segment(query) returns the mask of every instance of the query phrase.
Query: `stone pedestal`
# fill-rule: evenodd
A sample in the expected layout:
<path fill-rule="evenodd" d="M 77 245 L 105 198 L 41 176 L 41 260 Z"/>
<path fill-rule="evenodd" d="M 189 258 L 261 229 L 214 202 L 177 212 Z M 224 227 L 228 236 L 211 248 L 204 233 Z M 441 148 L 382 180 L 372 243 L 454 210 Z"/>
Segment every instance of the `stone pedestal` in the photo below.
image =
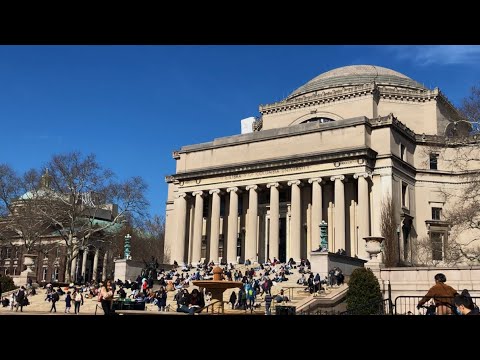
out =
<path fill-rule="evenodd" d="M 314 274 L 319 273 L 322 280 L 326 277 L 328 277 L 328 271 L 336 267 L 340 268 L 342 272 L 345 277 L 349 277 L 355 268 L 363 267 L 367 260 L 365 260 L 344 255 L 340 255 L 323 251 L 314 251 L 310 253 L 311 270 Z"/>
<path fill-rule="evenodd" d="M 35 260 L 38 256 L 35 254 L 24 254 L 24 264 L 27 268 L 27 269 L 21 272 L 19 276 L 14 278 L 14 282 L 16 286 L 26 286 L 26 283 L 27 285 L 29 279 L 31 279 L 33 284 L 37 282 L 37 276 L 34 270 Z"/>
<path fill-rule="evenodd" d="M 132 260 L 122 259 L 114 260 L 115 265 L 114 278 L 115 282 L 118 278 L 123 282 L 127 280 L 131 281 L 135 280 L 141 273 L 144 266 L 144 262 Z"/>

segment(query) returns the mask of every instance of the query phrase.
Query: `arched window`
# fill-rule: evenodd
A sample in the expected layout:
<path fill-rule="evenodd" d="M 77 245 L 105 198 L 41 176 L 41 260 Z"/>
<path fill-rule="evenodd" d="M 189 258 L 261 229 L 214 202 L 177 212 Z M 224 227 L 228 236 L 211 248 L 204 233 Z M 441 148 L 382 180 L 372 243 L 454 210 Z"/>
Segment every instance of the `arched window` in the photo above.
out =
<path fill-rule="evenodd" d="M 315 117 L 306 120 L 300 123 L 303 124 L 313 122 L 318 122 L 323 123 L 336 121 L 330 118 L 324 117 Z"/>

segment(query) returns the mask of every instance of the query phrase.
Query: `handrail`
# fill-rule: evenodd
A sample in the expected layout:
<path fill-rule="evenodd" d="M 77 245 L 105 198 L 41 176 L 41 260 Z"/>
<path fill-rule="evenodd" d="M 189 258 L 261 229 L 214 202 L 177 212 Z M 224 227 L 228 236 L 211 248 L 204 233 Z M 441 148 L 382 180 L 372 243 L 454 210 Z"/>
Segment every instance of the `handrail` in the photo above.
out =
<path fill-rule="evenodd" d="M 196 311 L 196 313 L 200 313 L 204 311 L 202 310 L 206 310 L 206 313 L 208 313 L 208 308 L 211 307 L 212 309 L 212 315 L 213 313 L 213 305 L 217 304 L 218 303 L 222 303 L 221 310 L 222 308 L 222 315 L 224 312 L 224 308 L 223 304 L 228 303 L 226 304 L 230 303 L 228 301 L 220 300 L 215 300 L 215 301 L 208 304 Z"/>

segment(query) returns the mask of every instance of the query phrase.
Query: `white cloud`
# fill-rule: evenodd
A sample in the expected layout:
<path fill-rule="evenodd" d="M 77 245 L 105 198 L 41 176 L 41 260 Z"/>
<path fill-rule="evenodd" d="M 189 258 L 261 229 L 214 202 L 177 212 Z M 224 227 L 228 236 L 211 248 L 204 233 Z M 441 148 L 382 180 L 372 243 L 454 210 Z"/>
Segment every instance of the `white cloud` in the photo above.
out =
<path fill-rule="evenodd" d="M 397 57 L 403 60 L 408 59 L 418 65 L 428 65 L 435 64 L 444 65 L 477 63 L 480 59 L 480 45 L 417 45 L 413 46 L 390 46 L 389 48 L 395 53 Z"/>

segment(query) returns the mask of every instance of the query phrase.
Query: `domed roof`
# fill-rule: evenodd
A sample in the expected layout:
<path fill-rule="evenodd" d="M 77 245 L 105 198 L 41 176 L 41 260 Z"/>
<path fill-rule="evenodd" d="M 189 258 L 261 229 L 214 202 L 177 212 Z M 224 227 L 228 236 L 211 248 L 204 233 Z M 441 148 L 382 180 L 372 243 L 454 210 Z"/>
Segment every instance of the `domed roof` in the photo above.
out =
<path fill-rule="evenodd" d="M 371 65 L 352 65 L 334 69 L 319 75 L 297 89 L 287 97 L 290 98 L 303 94 L 319 90 L 349 85 L 358 85 L 371 83 L 375 82 L 376 84 L 397 86 L 417 89 L 426 90 L 424 86 L 401 73 L 387 68 Z"/>

